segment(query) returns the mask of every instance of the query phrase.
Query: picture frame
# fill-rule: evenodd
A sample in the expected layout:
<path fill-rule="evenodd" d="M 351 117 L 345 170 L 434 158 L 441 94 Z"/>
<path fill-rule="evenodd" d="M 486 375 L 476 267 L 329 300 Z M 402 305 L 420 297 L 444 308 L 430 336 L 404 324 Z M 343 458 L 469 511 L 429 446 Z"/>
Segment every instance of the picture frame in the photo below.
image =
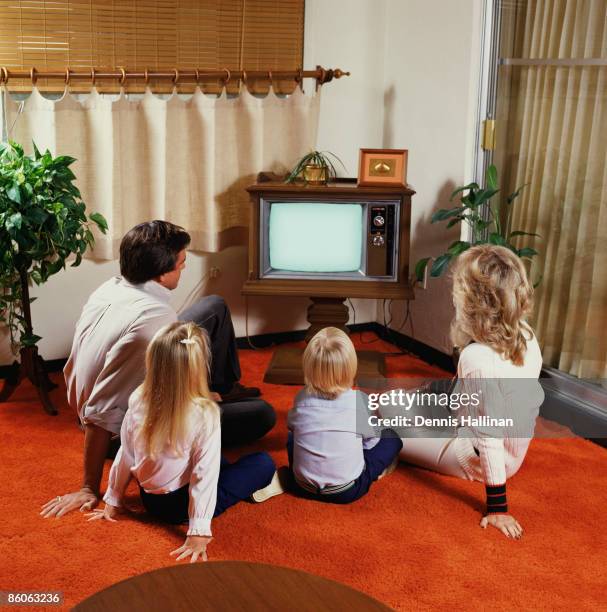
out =
<path fill-rule="evenodd" d="M 408 149 L 368 149 L 364 148 L 360 149 L 359 162 L 358 186 L 396 186 L 401 187 L 406 186 L 407 174 Z"/>

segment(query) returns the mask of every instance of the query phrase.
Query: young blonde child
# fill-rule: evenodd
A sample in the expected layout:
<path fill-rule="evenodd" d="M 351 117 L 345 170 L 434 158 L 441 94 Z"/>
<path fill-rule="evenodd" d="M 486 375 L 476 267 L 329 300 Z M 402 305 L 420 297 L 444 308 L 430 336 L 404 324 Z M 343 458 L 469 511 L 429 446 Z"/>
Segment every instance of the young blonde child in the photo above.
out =
<path fill-rule="evenodd" d="M 261 501 L 281 491 L 270 485 L 275 474 L 274 462 L 267 453 L 253 453 L 231 464 L 221 458 L 220 409 L 213 400 L 208 385 L 210 350 L 207 334 L 195 323 L 175 322 L 159 330 L 148 347 L 146 355 L 146 375 L 143 384 L 129 397 L 129 406 L 121 426 L 121 445 L 110 472 L 108 488 L 104 498 L 106 508 L 93 511 L 90 520 L 100 519 L 115 520 L 121 509 L 125 490 L 132 477 L 137 480 L 143 505 L 150 514 L 163 521 L 174 524 L 190 522 L 185 543 L 171 553 L 179 560 L 190 557 L 192 562 L 207 558 L 206 548 L 211 538 L 211 519 L 238 502 L 253 496 L 256 501 Z"/>
<path fill-rule="evenodd" d="M 319 331 L 307 345 L 303 358 L 305 388 L 297 395 L 294 406 L 288 416 L 289 438 L 288 442 L 289 466 L 292 471 L 295 490 L 300 495 L 331 503 L 344 504 L 352 502 L 366 494 L 372 483 L 396 463 L 403 442 L 396 436 L 379 438 L 368 425 L 368 399 L 365 394 L 352 389 L 357 369 L 357 359 L 355 349 L 347 335 L 337 328 L 328 327 Z"/>
<path fill-rule="evenodd" d="M 453 272 L 453 300 L 456 312 L 452 330 L 453 343 L 462 349 L 458 365 L 458 380 L 454 390 L 475 398 L 476 407 L 462 411 L 472 418 L 472 425 L 458 426 L 451 436 L 442 438 L 422 437 L 405 439 L 401 458 L 408 462 L 449 475 L 484 482 L 486 486 L 487 503 L 486 512 L 480 523 L 483 528 L 490 524 L 509 537 L 520 538 L 523 532 L 521 525 L 509 512 L 506 494 L 506 480 L 515 474 L 521 466 L 527 452 L 544 395 L 538 379 L 542 365 L 542 355 L 534 333 L 526 320 L 532 309 L 533 290 L 520 258 L 507 248 L 489 245 L 479 245 L 468 250 L 459 256 Z M 506 423 L 510 418 L 512 425 L 492 425 L 501 419 Z"/>

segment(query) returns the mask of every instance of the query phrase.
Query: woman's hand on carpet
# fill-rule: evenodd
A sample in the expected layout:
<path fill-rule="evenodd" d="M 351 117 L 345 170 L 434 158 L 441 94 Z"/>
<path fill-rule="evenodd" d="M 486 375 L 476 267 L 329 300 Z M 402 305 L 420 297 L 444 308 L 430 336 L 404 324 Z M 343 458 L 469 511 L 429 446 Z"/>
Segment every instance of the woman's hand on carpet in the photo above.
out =
<path fill-rule="evenodd" d="M 177 555 L 176 562 L 186 558 L 191 555 L 191 563 L 196 562 L 200 556 L 202 561 L 208 561 L 207 551 L 206 553 L 207 546 L 212 539 L 212 537 L 204 536 L 197 536 L 193 535 L 187 537 L 183 545 L 169 554 L 172 556 Z"/>
<path fill-rule="evenodd" d="M 88 521 L 100 520 L 104 519 L 113 522 L 117 522 L 116 517 L 120 514 L 121 510 L 120 508 L 106 503 L 105 508 L 101 509 L 95 509 L 92 513 L 85 515 L 88 517 Z"/>
<path fill-rule="evenodd" d="M 515 539 L 519 539 L 522 537 L 523 531 L 522 527 L 514 517 L 508 514 L 490 514 L 485 516 L 481 519 L 480 526 L 485 529 L 488 525 L 492 525 L 508 537 L 511 537 Z"/>
<path fill-rule="evenodd" d="M 40 514 L 43 518 L 55 517 L 58 518 L 74 510 L 78 509 L 82 512 L 93 510 L 99 504 L 99 499 L 96 494 L 86 487 L 78 491 L 61 496 L 57 496 L 43 505 Z"/>

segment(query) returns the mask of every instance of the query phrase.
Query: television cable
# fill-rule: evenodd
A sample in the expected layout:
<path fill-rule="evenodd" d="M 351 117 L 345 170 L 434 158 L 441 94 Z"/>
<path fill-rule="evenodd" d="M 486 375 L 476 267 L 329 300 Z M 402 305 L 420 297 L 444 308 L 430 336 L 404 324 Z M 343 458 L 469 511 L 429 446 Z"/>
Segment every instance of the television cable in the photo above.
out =
<path fill-rule="evenodd" d="M 378 339 L 377 337 L 372 340 L 368 341 L 365 341 L 363 337 L 364 330 L 360 330 L 360 340 L 361 344 L 365 344 L 366 345 L 375 343 Z M 351 300 L 351 298 L 347 298 L 347 300 L 352 310 L 353 316 L 353 326 L 357 325 L 356 324 L 356 311 L 354 306 Z"/>

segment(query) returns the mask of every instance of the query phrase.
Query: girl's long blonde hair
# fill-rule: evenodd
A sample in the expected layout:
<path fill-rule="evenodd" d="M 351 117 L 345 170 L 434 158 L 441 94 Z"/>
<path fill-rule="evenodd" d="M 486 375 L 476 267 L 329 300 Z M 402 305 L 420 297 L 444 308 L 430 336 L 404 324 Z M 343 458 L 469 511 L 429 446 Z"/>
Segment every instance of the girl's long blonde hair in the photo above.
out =
<path fill-rule="evenodd" d="M 146 352 L 146 375 L 141 389 L 142 399 L 145 409 L 145 416 L 141 432 L 147 452 L 152 457 L 167 448 L 178 454 L 183 454 L 188 434 L 201 426 L 211 431 L 219 424 L 219 410 L 216 404 L 212 401 L 208 385 L 208 377 L 210 369 L 210 349 L 207 334 L 195 323 L 175 322 L 159 330 L 153 338 Z"/>
<path fill-rule="evenodd" d="M 469 249 L 458 257 L 453 273 L 453 298 L 456 314 L 451 330 L 451 336 L 454 344 L 463 349 L 471 340 L 488 345 L 515 365 L 522 365 L 528 341 L 534 334 L 525 319 L 531 314 L 533 306 L 533 288 L 528 279 L 526 271 L 520 258 L 507 248 L 493 245 L 479 245 Z"/>
<path fill-rule="evenodd" d="M 326 399 L 334 399 L 341 393 L 352 387 L 357 372 L 357 357 L 353 344 L 344 331 L 334 327 L 328 327 L 320 330 L 309 342 L 304 352 L 303 359 L 303 369 L 305 385 L 308 392 Z"/>

